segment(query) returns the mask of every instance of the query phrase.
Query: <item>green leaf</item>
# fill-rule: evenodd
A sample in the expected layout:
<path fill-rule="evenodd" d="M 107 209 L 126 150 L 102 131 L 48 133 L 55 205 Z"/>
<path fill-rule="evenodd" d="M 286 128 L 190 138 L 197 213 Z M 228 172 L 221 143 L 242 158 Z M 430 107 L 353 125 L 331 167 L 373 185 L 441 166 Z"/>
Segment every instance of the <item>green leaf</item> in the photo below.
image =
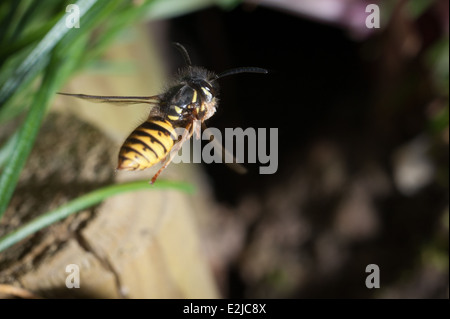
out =
<path fill-rule="evenodd" d="M 14 148 L 17 143 L 19 135 L 19 131 L 16 131 L 4 144 L 0 149 L 0 169 L 4 166 L 8 159 L 11 155 L 14 150 Z"/>
<path fill-rule="evenodd" d="M 146 15 L 147 19 L 153 20 L 162 19 L 167 19 L 172 18 L 190 13 L 196 11 L 201 10 L 214 5 L 217 5 L 224 9 L 230 10 L 238 5 L 242 0 L 182 0 L 184 1 L 176 0 L 158 0 L 153 3 L 150 9 Z"/>
<path fill-rule="evenodd" d="M 65 34 L 74 29 L 66 28 L 66 19 L 69 15 L 69 13 L 65 13 L 55 25 L 36 46 L 33 50 L 19 66 L 12 77 L 11 77 L 4 83 L 0 89 L 0 105 L 4 104 L 27 78 L 31 74 L 35 75 L 34 69 L 42 70 L 45 64 L 39 63 L 49 55 L 51 51 L 62 38 Z M 80 0 L 76 3 L 80 8 L 80 16 L 87 12 L 96 1 L 97 0 Z"/>
<path fill-rule="evenodd" d="M 70 58 L 65 55 L 63 50 L 55 49 L 51 62 L 48 67 L 45 74 L 40 88 L 37 92 L 35 98 L 22 126 L 18 132 L 18 137 L 8 161 L 5 166 L 0 179 L 0 220 L 3 215 L 8 205 L 20 175 L 20 173 L 25 164 L 34 143 L 42 122 L 48 105 L 50 101 L 54 96 L 58 86 L 62 84 L 72 71 L 83 52 L 82 38 L 81 37 Z"/>
<path fill-rule="evenodd" d="M 193 193 L 194 189 L 192 185 L 181 182 L 176 182 L 160 180 L 151 186 L 148 181 L 139 181 L 109 186 L 93 191 L 69 202 L 52 211 L 44 214 L 38 217 L 14 231 L 0 238 L 0 252 L 32 234 L 46 227 L 75 213 L 92 206 L 100 202 L 109 197 L 122 193 L 141 190 L 150 190 L 173 189 L 183 191 L 189 193 Z"/>

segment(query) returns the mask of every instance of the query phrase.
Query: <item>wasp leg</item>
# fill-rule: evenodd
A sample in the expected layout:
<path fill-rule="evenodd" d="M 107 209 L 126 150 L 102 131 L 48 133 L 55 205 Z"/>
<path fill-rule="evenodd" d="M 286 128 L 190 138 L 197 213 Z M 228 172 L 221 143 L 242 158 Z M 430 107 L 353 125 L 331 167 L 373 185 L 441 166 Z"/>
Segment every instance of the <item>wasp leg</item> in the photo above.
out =
<path fill-rule="evenodd" d="M 154 184 L 156 180 L 162 171 L 168 166 L 180 149 L 183 143 L 191 137 L 193 133 L 192 126 L 192 124 L 189 124 L 184 132 L 180 140 L 175 144 L 170 152 L 169 158 L 153 177 L 150 182 L 150 184 Z"/>
<path fill-rule="evenodd" d="M 195 137 L 197 140 L 201 139 L 201 129 L 202 127 L 199 122 L 201 121 L 197 120 L 193 122 L 192 131 L 194 132 L 195 136 Z"/>

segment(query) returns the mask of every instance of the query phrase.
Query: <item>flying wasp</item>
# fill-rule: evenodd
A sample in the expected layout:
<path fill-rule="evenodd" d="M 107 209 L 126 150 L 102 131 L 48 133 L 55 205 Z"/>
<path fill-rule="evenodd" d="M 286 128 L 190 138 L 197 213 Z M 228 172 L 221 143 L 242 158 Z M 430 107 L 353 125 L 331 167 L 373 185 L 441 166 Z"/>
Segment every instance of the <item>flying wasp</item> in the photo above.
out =
<path fill-rule="evenodd" d="M 202 67 L 192 65 L 188 52 L 180 43 L 173 44 L 181 52 L 187 66 L 176 74 L 169 87 L 164 93 L 152 96 L 102 96 L 79 94 L 57 93 L 99 103 L 109 103 L 119 105 L 128 105 L 142 103 L 149 104 L 151 108 L 148 119 L 134 130 L 125 141 L 120 149 L 117 170 L 125 170 L 129 171 L 146 169 L 164 160 L 166 161 L 149 182 L 153 184 L 164 169 L 168 166 L 182 146 L 184 142 L 191 138 L 194 133 L 199 140 L 202 127 L 206 128 L 204 121 L 210 118 L 216 111 L 218 103 L 219 86 L 217 80 L 223 77 L 240 73 L 269 73 L 265 69 L 254 67 L 243 67 L 235 68 L 216 74 Z M 175 129 L 184 128 L 183 132 L 180 137 Z"/>

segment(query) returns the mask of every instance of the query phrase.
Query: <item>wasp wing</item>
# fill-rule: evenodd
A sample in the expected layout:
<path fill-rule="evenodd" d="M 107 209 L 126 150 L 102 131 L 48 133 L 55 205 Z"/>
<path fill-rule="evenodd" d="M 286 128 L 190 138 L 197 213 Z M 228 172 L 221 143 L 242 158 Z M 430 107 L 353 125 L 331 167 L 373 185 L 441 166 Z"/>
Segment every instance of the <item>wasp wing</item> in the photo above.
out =
<path fill-rule="evenodd" d="M 95 95 L 75 94 L 66 93 L 58 92 L 58 94 L 78 98 L 92 102 L 99 103 L 107 103 L 117 105 L 127 105 L 143 103 L 153 105 L 157 105 L 160 101 L 160 95 L 150 96 L 99 96 Z"/>

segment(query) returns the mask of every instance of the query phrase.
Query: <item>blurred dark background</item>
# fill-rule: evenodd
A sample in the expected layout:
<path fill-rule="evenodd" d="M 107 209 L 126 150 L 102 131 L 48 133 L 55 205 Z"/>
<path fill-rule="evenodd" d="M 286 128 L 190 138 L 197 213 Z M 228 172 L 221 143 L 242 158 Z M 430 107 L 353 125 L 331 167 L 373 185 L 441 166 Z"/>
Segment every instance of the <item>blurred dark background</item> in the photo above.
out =
<path fill-rule="evenodd" d="M 312 140 L 320 136 L 347 135 L 351 131 L 360 133 L 370 109 L 370 76 L 368 66 L 359 56 L 359 45 L 351 41 L 342 30 L 265 8 L 254 9 L 250 11 L 241 8 L 228 12 L 212 9 L 174 20 L 171 39 L 186 39 L 187 43 L 192 43 L 194 61 L 218 72 L 237 66 L 259 66 L 268 69 L 270 73 L 266 76 L 246 74 L 221 79 L 220 107 L 217 114 L 209 120 L 209 125 L 223 129 L 227 127 L 279 128 L 279 173 L 273 176 L 258 175 L 259 164 L 249 165 L 252 174 L 245 176 L 227 174 L 228 170 L 225 165 L 206 165 L 212 176 L 220 176 L 220 183 L 216 183 L 217 195 L 224 200 L 233 200 L 243 192 L 239 188 L 229 186 L 239 184 L 246 188 L 281 182 L 282 174 L 289 174 L 289 165 L 297 165 L 305 155 L 305 151 Z M 345 130 L 337 128 L 344 122 Z"/>
<path fill-rule="evenodd" d="M 207 125 L 223 130 L 227 127 L 278 128 L 278 171 L 272 175 L 258 175 L 259 164 L 248 164 L 249 174 L 237 175 L 221 164 L 204 165 L 212 185 L 214 196 L 220 203 L 221 213 L 208 231 L 211 249 L 229 252 L 213 262 L 223 293 L 229 297 L 404 297 L 423 298 L 448 297 L 448 124 L 439 126 L 439 115 L 448 110 L 448 95 L 435 78 L 436 66 L 429 57 L 438 42 L 448 38 L 448 15 L 441 13 L 449 3 L 435 2 L 414 17 L 407 1 L 399 1 L 387 9 L 382 7 L 382 28 L 377 30 L 351 29 L 345 19 L 328 22 L 296 12 L 246 4 L 229 11 L 212 8 L 170 20 L 166 37 L 186 45 L 194 63 L 218 72 L 238 66 L 257 66 L 269 69 L 269 75 L 242 74 L 221 79 L 220 109 Z M 365 267 L 373 262 L 381 268 L 381 292 L 365 288 Z M 174 55 L 175 69 L 181 63 L 175 51 Z M 360 3 L 356 9 L 365 10 Z"/>

